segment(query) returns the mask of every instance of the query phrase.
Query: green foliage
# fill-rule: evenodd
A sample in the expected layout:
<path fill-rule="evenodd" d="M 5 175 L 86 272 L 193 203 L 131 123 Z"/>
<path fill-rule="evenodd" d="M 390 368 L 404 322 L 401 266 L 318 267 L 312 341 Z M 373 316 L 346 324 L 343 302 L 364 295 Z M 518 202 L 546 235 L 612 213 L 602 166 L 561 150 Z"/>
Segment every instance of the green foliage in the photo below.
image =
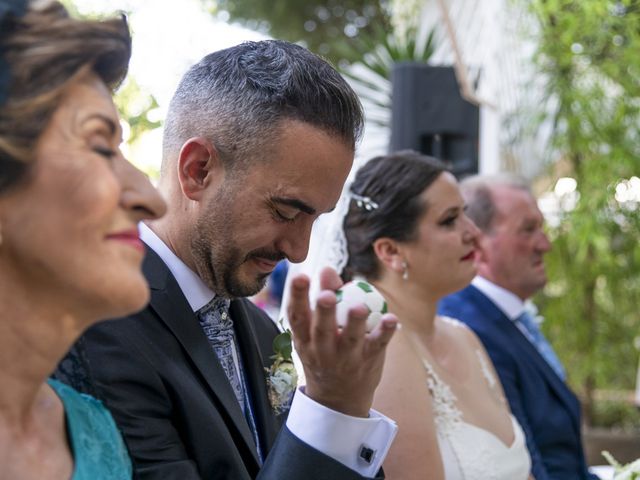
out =
<path fill-rule="evenodd" d="M 360 52 L 365 52 L 358 61 L 347 67 L 341 69 L 341 73 L 351 80 L 352 85 L 366 106 L 375 108 L 384 113 L 380 117 L 372 115 L 371 108 L 369 112 L 368 120 L 382 126 L 388 126 L 389 121 L 387 112 L 391 110 L 391 75 L 394 64 L 404 62 L 413 62 L 426 63 L 433 54 L 435 47 L 435 31 L 425 31 L 421 28 L 410 29 L 406 32 L 407 37 L 401 38 L 393 32 L 388 32 L 381 28 L 372 28 L 372 35 L 363 35 L 354 40 L 354 48 Z"/>
<path fill-rule="evenodd" d="M 384 0 L 371 1 L 367 0 L 276 0 L 272 2 L 258 2 L 254 0 L 202 0 L 213 14 L 227 13 L 232 20 L 239 21 L 250 28 L 264 31 L 275 37 L 304 44 L 311 50 L 324 56 L 335 64 L 344 76 L 348 77 L 367 109 L 367 120 L 372 123 L 388 127 L 391 99 L 390 75 L 394 64 L 407 61 L 426 63 L 433 53 L 435 31 L 427 32 L 418 20 L 421 3 L 403 4 L 402 13 L 412 21 L 393 16 L 394 1 Z M 402 32 L 394 31 L 393 25 L 403 24 Z"/>
<path fill-rule="evenodd" d="M 631 430 L 640 431 L 640 410 L 636 407 L 624 402 L 617 401 L 600 401 L 595 404 L 593 414 L 593 423 L 600 427 L 613 428 L 621 428 L 627 430 Z"/>
<path fill-rule="evenodd" d="M 121 118 L 126 122 L 130 129 L 127 142 L 130 145 L 134 144 L 141 136 L 145 132 L 152 130 L 161 126 L 162 121 L 151 120 L 148 113 L 159 107 L 153 95 L 144 92 L 134 77 L 129 74 L 114 96 L 114 101 L 118 109 Z M 62 3 L 72 16 L 82 18 L 97 19 L 104 18 L 105 15 L 93 12 L 81 13 L 76 4 L 77 0 L 61 0 Z M 152 175 L 157 175 L 157 171 L 147 172 Z M 113 15 L 106 15 L 108 17 Z"/>
<path fill-rule="evenodd" d="M 162 122 L 158 120 L 152 120 L 148 117 L 150 112 L 158 108 L 158 104 L 154 96 L 150 94 L 144 93 L 134 77 L 129 76 L 118 90 L 115 97 L 115 102 L 122 117 L 128 124 L 130 128 L 130 132 L 128 142 L 131 144 L 135 143 L 144 132 L 160 127 Z"/>
<path fill-rule="evenodd" d="M 365 53 L 357 62 L 362 64 L 381 77 L 388 78 L 393 64 L 404 61 L 426 62 L 434 52 L 434 41 L 435 31 L 428 32 L 423 36 L 418 31 L 411 29 L 406 33 L 410 35 L 406 38 L 400 38 L 393 32 L 389 32 L 378 26 L 372 26 L 372 35 L 362 35 L 354 40 L 354 45 L 357 51 Z"/>
<path fill-rule="evenodd" d="M 303 42 L 310 50 L 322 55 L 337 65 L 342 61 L 352 62 L 360 58 L 362 53 L 352 47 L 349 39 L 367 35 L 375 38 L 374 29 L 389 30 L 390 21 L 386 1 L 354 0 L 326 0 L 322 1 L 296 0 L 273 0 L 268 2 L 252 0 L 217 0 L 216 6 L 210 9 L 216 11 L 221 10 L 227 12 L 231 20 L 240 22 L 249 28 L 267 32 L 276 38 L 296 42 Z"/>
<path fill-rule="evenodd" d="M 637 240 L 640 233 L 640 211 L 637 203 L 622 204 L 615 200 L 616 187 L 622 181 L 639 174 L 640 142 L 638 136 L 640 121 L 640 13 L 636 1 L 583 0 L 579 2 L 567 0 L 534 0 L 530 5 L 539 23 L 539 41 L 536 62 L 547 83 L 545 107 L 554 126 L 553 146 L 561 160 L 569 166 L 570 174 L 577 180 L 580 197 L 575 209 L 564 213 L 559 226 L 550 230 L 554 250 L 547 256 L 550 282 L 539 300 L 546 320 L 544 327 L 568 368 L 571 383 L 585 399 L 586 421 L 593 419 L 593 391 L 597 388 L 633 389 L 638 353 L 633 347 L 634 337 L 638 335 L 640 295 L 640 251 Z"/>
<path fill-rule="evenodd" d="M 292 353 L 293 349 L 292 344 L 292 336 L 290 331 L 286 330 L 275 337 L 273 341 L 274 358 L 278 359 L 280 361 L 292 361 Z"/>

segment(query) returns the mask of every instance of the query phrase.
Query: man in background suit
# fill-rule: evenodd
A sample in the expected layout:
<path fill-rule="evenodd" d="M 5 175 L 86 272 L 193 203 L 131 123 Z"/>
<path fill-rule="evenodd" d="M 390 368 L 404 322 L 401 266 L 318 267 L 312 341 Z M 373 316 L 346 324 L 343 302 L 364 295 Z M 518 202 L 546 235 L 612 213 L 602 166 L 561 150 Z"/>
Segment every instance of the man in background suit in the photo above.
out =
<path fill-rule="evenodd" d="M 307 277 L 294 279 L 289 319 L 307 379 L 306 390 L 296 392 L 287 421 L 270 406 L 266 372 L 273 362 L 273 339 L 279 332 L 269 318 L 243 297 L 256 293 L 281 258 L 300 263 L 306 256 L 313 220 L 334 208 L 352 163 L 355 146 L 363 125 L 361 106 L 354 92 L 330 65 L 301 47 L 277 40 L 245 44 L 208 55 L 185 74 L 171 102 L 165 126 L 160 190 L 169 203 L 168 215 L 139 229 L 148 253 L 142 268 L 151 288 L 151 305 L 136 315 L 103 323 L 83 336 L 77 348 L 86 357 L 87 376 L 70 376 L 63 363 L 58 375 L 82 388 L 87 382 L 107 404 L 126 438 L 138 477 L 145 479 L 327 479 L 362 479 L 376 476 L 396 429 L 394 423 L 369 409 L 381 372 L 385 348 L 396 326 L 391 315 L 374 332 L 365 335 L 366 310 L 355 308 L 346 327 L 338 332 L 335 321 L 335 294 L 325 290 L 314 312 L 309 307 Z M 341 286 L 337 273 L 325 270 L 321 280 L 324 289 L 334 290 Z"/>
<path fill-rule="evenodd" d="M 544 219 L 527 184 L 517 178 L 476 176 L 464 180 L 460 186 L 467 205 L 467 214 L 481 230 L 476 255 L 478 275 L 468 287 L 443 299 L 439 306 L 439 313 L 462 320 L 479 336 L 490 356 L 499 375 L 512 411 L 524 430 L 532 461 L 532 473 L 536 480 L 571 480 L 595 478 L 587 470 L 581 439 L 580 407 L 578 400 L 565 383 L 564 370 L 553 350 L 540 331 L 531 314 L 525 310 L 525 302 L 547 283 L 543 256 L 552 248 L 543 228 Z"/>

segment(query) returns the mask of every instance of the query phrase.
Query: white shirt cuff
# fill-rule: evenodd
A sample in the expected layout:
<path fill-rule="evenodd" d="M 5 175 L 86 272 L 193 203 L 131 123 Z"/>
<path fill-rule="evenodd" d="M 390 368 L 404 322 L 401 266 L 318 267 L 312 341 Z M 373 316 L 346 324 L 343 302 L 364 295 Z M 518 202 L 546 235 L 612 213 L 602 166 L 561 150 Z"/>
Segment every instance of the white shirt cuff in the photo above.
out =
<path fill-rule="evenodd" d="M 374 477 L 380 468 L 396 435 L 398 427 L 394 421 L 373 410 L 369 412 L 369 418 L 352 417 L 330 409 L 316 402 L 304 394 L 303 389 L 299 388 L 294 397 L 286 423 L 288 429 L 298 438 L 305 443 L 336 460 L 365 477 Z"/>

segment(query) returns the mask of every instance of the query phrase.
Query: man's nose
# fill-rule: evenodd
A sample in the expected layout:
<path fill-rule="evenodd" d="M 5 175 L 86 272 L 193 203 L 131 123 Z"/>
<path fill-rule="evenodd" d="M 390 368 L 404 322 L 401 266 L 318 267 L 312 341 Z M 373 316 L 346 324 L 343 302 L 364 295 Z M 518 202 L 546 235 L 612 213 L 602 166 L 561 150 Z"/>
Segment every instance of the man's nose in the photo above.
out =
<path fill-rule="evenodd" d="M 291 225 L 287 225 L 282 235 L 276 245 L 276 248 L 280 251 L 293 263 L 300 263 L 306 259 L 308 252 L 312 226 L 312 222 L 308 222 L 300 220 Z"/>
<path fill-rule="evenodd" d="M 550 241 L 546 233 L 541 229 L 539 233 L 539 237 L 537 245 L 538 250 L 542 252 L 547 252 L 551 250 L 552 246 Z"/>

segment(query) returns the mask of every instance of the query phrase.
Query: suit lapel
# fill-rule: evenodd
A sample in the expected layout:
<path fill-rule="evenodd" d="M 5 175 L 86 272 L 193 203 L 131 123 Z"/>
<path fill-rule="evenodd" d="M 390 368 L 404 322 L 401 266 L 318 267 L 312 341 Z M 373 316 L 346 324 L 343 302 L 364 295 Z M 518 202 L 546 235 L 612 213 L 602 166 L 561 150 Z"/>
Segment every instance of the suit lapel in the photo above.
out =
<path fill-rule="evenodd" d="M 250 429 L 225 373 L 201 328 L 197 319 L 175 279 L 161 259 L 151 249 L 147 249 L 147 253 L 143 266 L 143 271 L 150 284 L 151 290 L 150 306 L 171 331 L 192 361 L 196 371 L 203 377 L 213 396 L 217 399 L 228 419 L 227 424 L 234 428 L 246 445 L 246 449 L 252 453 L 256 468 L 259 463 L 255 443 Z"/>
<path fill-rule="evenodd" d="M 567 408 L 571 415 L 575 427 L 579 430 L 579 403 L 576 397 L 550 366 L 534 346 L 517 327 L 514 322 L 507 317 L 495 304 L 474 286 L 468 286 L 469 293 L 475 301 L 481 304 L 481 311 L 486 312 L 486 316 L 493 321 L 494 326 L 514 344 L 515 348 L 518 352 L 524 352 L 524 357 L 531 360 Z"/>
<path fill-rule="evenodd" d="M 250 394 L 256 426 L 263 453 L 270 451 L 279 429 L 276 418 L 272 411 L 268 397 L 267 378 L 266 369 L 271 365 L 271 360 L 263 356 L 258 347 L 260 343 L 255 327 L 244 301 L 237 300 L 231 303 L 231 313 L 236 330 L 236 336 L 241 352 L 242 360 L 244 364 L 244 371 Z"/>

